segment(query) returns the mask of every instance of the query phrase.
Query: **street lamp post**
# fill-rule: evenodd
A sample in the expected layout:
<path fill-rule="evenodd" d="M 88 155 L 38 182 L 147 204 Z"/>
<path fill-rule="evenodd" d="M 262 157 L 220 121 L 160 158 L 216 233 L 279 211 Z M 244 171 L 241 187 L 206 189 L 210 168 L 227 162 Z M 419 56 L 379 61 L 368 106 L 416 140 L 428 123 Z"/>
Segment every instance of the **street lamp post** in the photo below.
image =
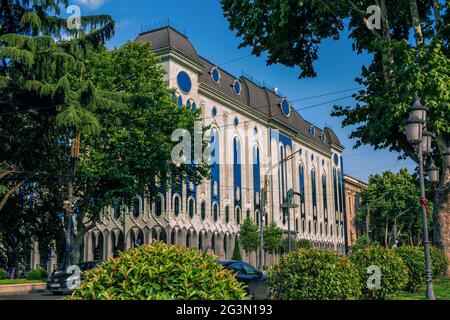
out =
<path fill-rule="evenodd" d="M 428 235 L 427 216 L 427 210 L 425 200 L 424 165 L 424 156 L 431 152 L 431 134 L 424 128 L 426 123 L 426 117 L 428 109 L 421 104 L 420 99 L 416 94 L 414 105 L 409 109 L 409 118 L 407 121 L 406 134 L 408 142 L 412 145 L 417 153 L 419 165 L 419 174 L 422 210 L 423 237 L 425 258 L 425 269 L 426 291 L 426 298 L 429 300 L 435 300 L 435 297 L 433 289 L 432 274 L 430 258 L 430 244 Z"/>

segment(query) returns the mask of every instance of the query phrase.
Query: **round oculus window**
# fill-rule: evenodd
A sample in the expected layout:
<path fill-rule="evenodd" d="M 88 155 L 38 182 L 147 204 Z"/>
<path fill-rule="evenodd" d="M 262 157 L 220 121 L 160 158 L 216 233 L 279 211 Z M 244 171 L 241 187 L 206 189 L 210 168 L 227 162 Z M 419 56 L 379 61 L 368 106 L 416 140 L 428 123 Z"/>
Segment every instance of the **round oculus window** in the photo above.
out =
<path fill-rule="evenodd" d="M 180 71 L 177 76 L 177 80 L 178 86 L 184 93 L 188 93 L 191 91 L 192 87 L 192 83 L 190 78 L 188 74 L 184 71 Z"/>
<path fill-rule="evenodd" d="M 211 71 L 211 76 L 212 80 L 216 83 L 220 83 L 221 79 L 221 75 L 220 72 L 217 67 L 213 67 Z"/>
<path fill-rule="evenodd" d="M 237 80 L 236 79 L 233 83 L 233 88 L 234 92 L 236 95 L 240 95 L 242 91 L 242 88 L 240 82 Z"/>
<path fill-rule="evenodd" d="M 289 117 L 290 113 L 290 107 L 289 102 L 285 99 L 284 98 L 281 102 L 280 107 L 282 112 L 284 116 Z"/>

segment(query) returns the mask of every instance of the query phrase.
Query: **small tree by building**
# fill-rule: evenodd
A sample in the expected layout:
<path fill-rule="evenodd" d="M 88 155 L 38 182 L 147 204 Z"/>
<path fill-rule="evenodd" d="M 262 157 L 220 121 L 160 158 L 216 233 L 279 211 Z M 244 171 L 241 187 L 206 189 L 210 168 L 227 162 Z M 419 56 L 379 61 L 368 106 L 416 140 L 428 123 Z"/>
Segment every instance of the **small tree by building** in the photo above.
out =
<path fill-rule="evenodd" d="M 240 241 L 242 244 L 243 249 L 248 253 L 254 252 L 258 250 L 260 240 L 259 237 L 259 228 L 254 221 L 247 217 L 241 226 L 240 235 Z"/>
<path fill-rule="evenodd" d="M 234 251 L 233 253 L 232 260 L 238 261 L 242 261 L 242 258 L 240 250 L 240 244 L 239 237 L 236 237 L 235 242 Z"/>
<path fill-rule="evenodd" d="M 280 253 L 283 241 L 283 232 L 281 228 L 277 226 L 273 221 L 272 223 L 265 227 L 264 230 L 264 249 L 267 253 L 274 254 Z"/>

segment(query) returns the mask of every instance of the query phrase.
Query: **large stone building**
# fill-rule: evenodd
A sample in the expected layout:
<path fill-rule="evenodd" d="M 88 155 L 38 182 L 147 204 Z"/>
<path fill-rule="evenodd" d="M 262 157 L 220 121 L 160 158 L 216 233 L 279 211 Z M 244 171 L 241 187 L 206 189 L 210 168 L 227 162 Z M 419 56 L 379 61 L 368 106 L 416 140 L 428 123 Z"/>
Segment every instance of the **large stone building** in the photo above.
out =
<path fill-rule="evenodd" d="M 347 242 L 349 246 L 353 245 L 356 241 L 358 236 L 357 223 L 356 224 L 357 212 L 361 205 L 361 192 L 369 186 L 367 184 L 351 176 L 345 175 L 344 180 L 346 202 L 346 206 Z"/>
<path fill-rule="evenodd" d="M 262 211 L 265 223 L 274 221 L 287 232 L 287 216 L 283 215 L 280 207 L 287 192 L 291 188 L 305 196 L 294 200 L 300 204 L 299 209 L 291 209 L 290 222 L 294 236 L 300 239 L 308 239 L 317 247 L 333 249 L 343 253 L 345 249 L 345 203 L 343 177 L 343 147 L 334 132 L 328 128 L 319 128 L 308 122 L 291 106 L 288 99 L 278 94 L 276 90 L 259 85 L 247 77 L 236 77 L 199 55 L 187 37 L 170 27 L 165 27 L 140 34 L 136 41 L 148 42 L 165 70 L 168 86 L 177 90 L 174 98 L 181 107 L 201 110 L 203 124 L 211 126 L 211 145 L 214 151 L 210 180 L 203 180 L 199 186 L 187 183 L 165 189 L 161 187 L 154 202 L 146 194 L 136 197 L 134 208 L 109 208 L 109 215 L 85 236 L 85 247 L 82 253 L 83 260 L 102 260 L 112 256 L 125 245 L 129 248 L 144 243 L 151 243 L 154 239 L 189 247 L 212 251 L 223 259 L 231 259 L 241 221 L 247 217 L 258 221 Z M 267 175 L 267 193 L 264 209 L 261 203 L 261 192 L 268 167 L 272 165 L 276 168 Z M 257 264 L 255 253 L 247 255 L 243 252 L 245 258 L 252 263 Z M 272 257 L 266 255 L 266 263 L 271 263 Z M 287 158 L 285 162 L 279 165 L 280 161 Z"/>

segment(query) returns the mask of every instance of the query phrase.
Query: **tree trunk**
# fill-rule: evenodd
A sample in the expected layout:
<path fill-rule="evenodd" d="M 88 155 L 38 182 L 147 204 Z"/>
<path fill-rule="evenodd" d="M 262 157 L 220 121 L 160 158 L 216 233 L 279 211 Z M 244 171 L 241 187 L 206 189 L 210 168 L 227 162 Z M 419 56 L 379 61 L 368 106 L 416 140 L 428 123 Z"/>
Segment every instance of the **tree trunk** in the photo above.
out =
<path fill-rule="evenodd" d="M 440 229 L 440 239 L 439 248 L 443 249 L 449 261 L 450 261 L 450 190 L 439 193 L 438 207 L 438 214 Z M 450 266 L 447 271 L 447 274 L 450 275 Z"/>
<path fill-rule="evenodd" d="M 416 42 L 417 47 L 423 43 L 423 35 L 420 20 L 418 5 L 416 0 L 409 0 L 412 20 Z"/>

